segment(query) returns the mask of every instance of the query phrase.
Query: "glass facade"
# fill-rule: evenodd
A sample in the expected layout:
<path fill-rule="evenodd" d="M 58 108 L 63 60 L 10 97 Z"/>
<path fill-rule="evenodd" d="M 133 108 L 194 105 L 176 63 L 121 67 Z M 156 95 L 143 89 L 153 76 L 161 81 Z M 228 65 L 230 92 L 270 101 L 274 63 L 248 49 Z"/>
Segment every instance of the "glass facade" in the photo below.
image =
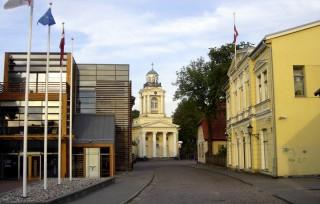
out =
<path fill-rule="evenodd" d="M 24 101 L 0 101 L 0 135 L 23 134 L 24 120 Z M 31 134 L 43 134 L 44 130 L 45 112 L 45 101 L 29 101 L 28 128 L 28 132 Z M 59 111 L 59 101 L 48 101 L 48 134 L 57 134 L 58 127 Z"/>
<path fill-rule="evenodd" d="M 109 64 L 79 64 L 78 67 L 78 71 L 77 83 L 78 85 L 77 110 L 78 113 L 96 113 L 97 97 L 97 87 L 100 81 L 129 81 L 129 65 Z"/>

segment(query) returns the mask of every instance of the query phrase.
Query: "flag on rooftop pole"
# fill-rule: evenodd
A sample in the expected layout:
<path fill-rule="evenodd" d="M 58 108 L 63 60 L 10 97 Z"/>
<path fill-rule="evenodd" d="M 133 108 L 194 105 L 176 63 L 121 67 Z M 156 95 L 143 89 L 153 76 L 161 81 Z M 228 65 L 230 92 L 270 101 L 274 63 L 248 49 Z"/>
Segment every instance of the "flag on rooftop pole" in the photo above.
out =
<path fill-rule="evenodd" d="M 233 39 L 234 47 L 234 53 L 235 51 L 234 58 L 234 65 L 236 69 L 236 64 L 237 66 L 236 61 L 236 56 L 237 52 L 236 54 L 237 49 L 236 48 L 237 38 L 239 34 L 236 28 L 235 21 L 235 13 L 233 13 L 234 21 L 234 41 Z"/>
<path fill-rule="evenodd" d="M 44 172 L 43 176 L 44 184 L 44 188 L 46 191 L 47 187 L 47 150 L 48 130 L 48 83 L 49 69 L 50 45 L 51 25 L 55 25 L 55 21 L 52 15 L 51 9 L 52 3 L 49 3 L 49 8 L 45 14 L 38 20 L 38 24 L 39 23 L 43 25 L 48 26 L 48 32 L 47 51 L 47 61 L 46 66 L 45 85 L 45 118 L 44 137 Z"/>
<path fill-rule="evenodd" d="M 64 58 L 64 53 L 65 39 L 64 26 L 64 22 L 62 25 L 62 30 L 63 28 L 62 32 L 60 44 L 59 46 L 60 50 L 60 66 L 62 66 Z"/>
<path fill-rule="evenodd" d="M 29 5 L 30 9 L 29 18 L 29 24 L 28 41 L 27 62 L 26 70 L 25 89 L 25 96 L 24 117 L 24 126 L 23 145 L 23 186 L 22 197 L 27 197 L 27 146 L 28 124 L 28 115 L 29 93 L 29 85 L 30 65 L 31 51 L 32 37 L 32 33 L 33 11 L 33 1 L 31 0 L 7 0 L 7 1 L 4 5 L 4 9 L 10 9 L 25 5 Z"/>
<path fill-rule="evenodd" d="M 64 49 L 65 44 L 64 29 L 64 23 L 62 23 L 62 35 L 60 43 L 60 74 L 59 93 L 59 125 L 58 144 L 58 184 L 61 184 L 61 143 L 62 125 L 62 103 L 62 71 L 63 67 Z"/>
<path fill-rule="evenodd" d="M 30 6 L 32 2 L 32 0 L 7 0 L 7 1 L 4 5 L 4 9 L 10 9 L 25 5 L 29 5 Z"/>

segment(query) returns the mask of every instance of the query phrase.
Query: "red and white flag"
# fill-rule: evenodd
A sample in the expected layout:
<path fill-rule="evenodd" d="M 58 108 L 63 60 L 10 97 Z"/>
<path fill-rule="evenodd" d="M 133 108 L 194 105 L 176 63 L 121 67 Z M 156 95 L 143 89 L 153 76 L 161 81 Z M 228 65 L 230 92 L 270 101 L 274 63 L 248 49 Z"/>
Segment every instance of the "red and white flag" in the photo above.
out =
<path fill-rule="evenodd" d="M 62 34 L 60 44 L 59 46 L 60 50 L 60 66 L 62 66 L 64 58 L 64 51 L 65 41 L 64 26 L 63 27 Z"/>
<path fill-rule="evenodd" d="M 235 25 L 234 26 L 234 38 L 233 43 L 236 43 L 238 35 L 239 35 Z"/>
<path fill-rule="evenodd" d="M 7 1 L 4 5 L 4 9 L 10 9 L 25 5 L 26 5 L 30 6 L 32 2 L 32 0 L 7 0 Z"/>

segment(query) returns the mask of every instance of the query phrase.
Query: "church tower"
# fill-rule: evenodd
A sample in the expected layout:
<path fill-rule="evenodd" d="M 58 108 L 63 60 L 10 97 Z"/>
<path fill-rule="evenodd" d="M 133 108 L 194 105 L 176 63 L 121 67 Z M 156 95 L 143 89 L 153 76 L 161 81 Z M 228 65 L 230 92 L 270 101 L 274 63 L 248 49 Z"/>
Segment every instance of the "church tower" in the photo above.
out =
<path fill-rule="evenodd" d="M 153 63 L 152 68 L 146 75 L 146 82 L 143 87 L 139 92 L 140 106 L 140 113 L 139 117 L 133 120 L 132 132 L 133 152 L 138 158 L 159 158 L 178 157 L 178 125 L 172 123 L 172 118 L 166 116 L 165 111 L 165 91 L 162 87 L 159 81 L 159 75 L 153 68 Z"/>
<path fill-rule="evenodd" d="M 139 95 L 140 93 L 140 112 L 141 116 L 150 117 L 165 117 L 165 90 L 162 89 L 161 85 L 162 84 L 158 82 L 159 76 L 157 72 L 152 68 L 146 75 L 146 83 L 144 84 L 144 88 L 140 90 Z"/>

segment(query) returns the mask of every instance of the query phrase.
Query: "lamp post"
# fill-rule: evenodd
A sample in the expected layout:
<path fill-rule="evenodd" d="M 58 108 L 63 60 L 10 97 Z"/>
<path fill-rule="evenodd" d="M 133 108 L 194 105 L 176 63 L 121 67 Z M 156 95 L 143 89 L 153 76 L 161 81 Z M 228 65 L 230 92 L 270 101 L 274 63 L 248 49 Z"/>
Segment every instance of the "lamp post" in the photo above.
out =
<path fill-rule="evenodd" d="M 253 128 L 251 124 L 250 123 L 247 127 L 247 129 L 250 139 L 249 138 L 250 142 L 250 155 L 251 159 L 250 157 L 251 163 L 251 169 L 253 169 L 253 161 L 252 154 L 253 156 L 252 151 L 252 136 L 257 137 L 255 138 L 259 139 L 259 134 L 254 134 L 253 132 Z"/>

